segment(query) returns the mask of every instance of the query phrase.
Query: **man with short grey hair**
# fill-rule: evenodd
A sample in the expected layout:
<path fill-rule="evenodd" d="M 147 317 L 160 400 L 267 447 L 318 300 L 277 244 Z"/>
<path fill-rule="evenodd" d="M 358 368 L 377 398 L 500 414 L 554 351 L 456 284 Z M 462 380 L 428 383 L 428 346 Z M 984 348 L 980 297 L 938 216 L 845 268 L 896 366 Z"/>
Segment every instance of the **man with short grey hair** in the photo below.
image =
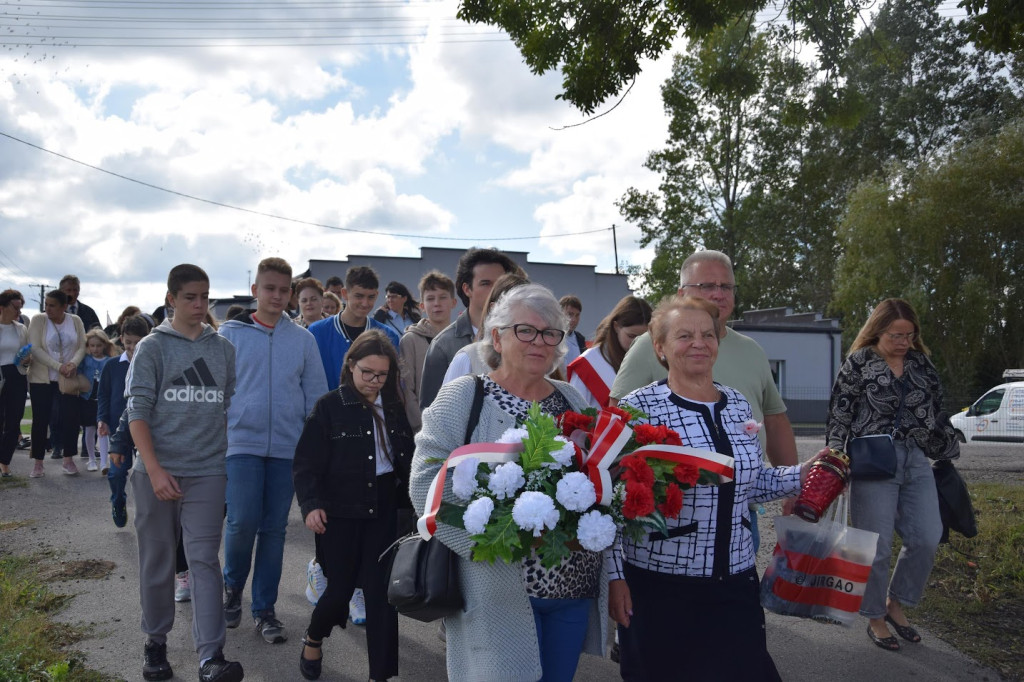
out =
<path fill-rule="evenodd" d="M 774 466 L 797 464 L 797 454 L 794 434 L 764 351 L 753 339 L 727 327 L 724 323 L 731 317 L 735 307 L 736 288 L 732 262 L 726 254 L 713 250 L 702 250 L 694 253 L 685 260 L 681 268 L 678 295 L 691 295 L 709 300 L 718 307 L 721 324 L 718 358 L 713 369 L 713 380 L 739 390 L 750 403 L 754 418 L 765 426 L 758 435 L 769 461 Z M 649 332 L 636 339 L 625 356 L 610 392 L 610 400 L 613 404 L 635 389 L 666 378 L 667 370 L 657 361 Z M 756 519 L 751 519 L 752 531 L 756 534 Z M 788 512 L 792 504 L 790 499 L 783 508 Z"/>

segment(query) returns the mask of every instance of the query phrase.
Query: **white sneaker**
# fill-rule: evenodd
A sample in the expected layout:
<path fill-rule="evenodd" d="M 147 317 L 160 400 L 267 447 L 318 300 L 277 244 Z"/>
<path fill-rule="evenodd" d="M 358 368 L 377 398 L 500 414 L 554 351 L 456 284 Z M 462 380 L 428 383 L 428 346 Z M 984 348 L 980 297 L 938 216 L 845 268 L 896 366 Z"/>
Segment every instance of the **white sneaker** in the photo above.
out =
<path fill-rule="evenodd" d="M 93 472 L 98 471 L 98 464 L 94 461 L 90 460 L 87 465 L 87 471 Z"/>
<path fill-rule="evenodd" d="M 187 602 L 191 600 L 191 593 L 188 570 L 175 574 L 175 589 L 174 598 L 175 602 Z"/>
<path fill-rule="evenodd" d="M 307 583 L 305 593 L 307 599 L 314 607 L 327 588 L 327 580 L 323 573 L 321 566 L 313 558 L 308 562 L 306 575 Z"/>
<path fill-rule="evenodd" d="M 362 589 L 355 587 L 349 606 L 350 612 L 349 616 L 353 624 L 360 625 L 365 624 L 366 620 L 366 614 L 364 597 Z"/>

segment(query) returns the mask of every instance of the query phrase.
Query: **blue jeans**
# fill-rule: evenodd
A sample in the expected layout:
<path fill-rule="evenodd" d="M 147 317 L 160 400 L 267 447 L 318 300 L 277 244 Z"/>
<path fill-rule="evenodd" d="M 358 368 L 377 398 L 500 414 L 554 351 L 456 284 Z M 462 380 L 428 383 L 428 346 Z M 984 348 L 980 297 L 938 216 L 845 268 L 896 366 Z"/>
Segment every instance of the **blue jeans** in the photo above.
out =
<path fill-rule="evenodd" d="M 543 674 L 540 682 L 572 682 L 586 636 L 592 599 L 545 599 L 530 597 L 535 619 Z"/>
<path fill-rule="evenodd" d="M 866 618 L 882 618 L 887 612 L 886 599 L 890 596 L 909 608 L 916 606 L 922 598 L 942 532 L 937 492 L 930 463 L 921 449 L 913 443 L 898 440 L 895 444 L 897 471 L 892 479 L 854 481 L 851 486 L 850 511 L 853 527 L 879 533 L 876 554 L 865 590 L 860 612 Z M 900 534 L 902 545 L 891 579 L 889 578 L 893 532 Z"/>
<path fill-rule="evenodd" d="M 286 528 L 293 495 L 292 460 L 239 454 L 226 457 L 227 481 L 226 499 L 227 509 L 224 540 L 224 567 L 223 572 L 225 584 L 240 591 L 244 588 L 252 565 L 253 572 L 251 609 L 254 617 L 273 611 L 276 603 L 282 567 Z M 253 561 L 253 545 L 256 557 Z"/>
<path fill-rule="evenodd" d="M 112 461 L 110 462 L 107 476 L 111 492 L 110 502 L 114 505 L 124 505 L 126 502 L 126 488 L 128 473 L 131 469 L 133 465 L 133 452 L 124 454 L 122 464 L 119 468 Z"/>

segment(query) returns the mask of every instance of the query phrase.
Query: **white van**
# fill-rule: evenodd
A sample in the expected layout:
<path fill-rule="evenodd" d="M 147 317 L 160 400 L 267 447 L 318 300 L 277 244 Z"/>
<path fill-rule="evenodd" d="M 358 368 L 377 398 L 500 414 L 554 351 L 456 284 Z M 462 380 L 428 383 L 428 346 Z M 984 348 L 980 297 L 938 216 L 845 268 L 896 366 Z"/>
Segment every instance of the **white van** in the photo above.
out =
<path fill-rule="evenodd" d="M 966 410 L 952 416 L 950 420 L 962 442 L 981 441 L 1024 442 L 1024 381 L 999 385 L 987 392 Z"/>

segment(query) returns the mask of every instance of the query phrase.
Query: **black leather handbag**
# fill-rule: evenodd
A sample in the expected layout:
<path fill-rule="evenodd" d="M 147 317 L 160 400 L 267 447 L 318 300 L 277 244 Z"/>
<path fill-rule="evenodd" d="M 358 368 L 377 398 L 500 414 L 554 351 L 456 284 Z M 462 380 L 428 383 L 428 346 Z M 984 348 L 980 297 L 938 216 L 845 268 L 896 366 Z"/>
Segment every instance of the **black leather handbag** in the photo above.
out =
<path fill-rule="evenodd" d="M 399 539 L 392 563 L 387 593 L 388 601 L 399 613 L 423 622 L 430 622 L 453 614 L 464 607 L 464 601 L 458 581 L 458 567 L 459 557 L 435 537 L 425 541 L 417 532 Z"/>
<path fill-rule="evenodd" d="M 458 580 L 459 557 L 435 536 L 426 541 L 416 532 L 397 540 L 390 569 L 387 594 L 388 601 L 399 613 L 423 622 L 431 622 L 454 614 L 465 606 Z M 484 395 L 482 380 L 477 376 L 475 393 L 467 425 L 464 443 L 468 443 L 479 420 Z"/>

